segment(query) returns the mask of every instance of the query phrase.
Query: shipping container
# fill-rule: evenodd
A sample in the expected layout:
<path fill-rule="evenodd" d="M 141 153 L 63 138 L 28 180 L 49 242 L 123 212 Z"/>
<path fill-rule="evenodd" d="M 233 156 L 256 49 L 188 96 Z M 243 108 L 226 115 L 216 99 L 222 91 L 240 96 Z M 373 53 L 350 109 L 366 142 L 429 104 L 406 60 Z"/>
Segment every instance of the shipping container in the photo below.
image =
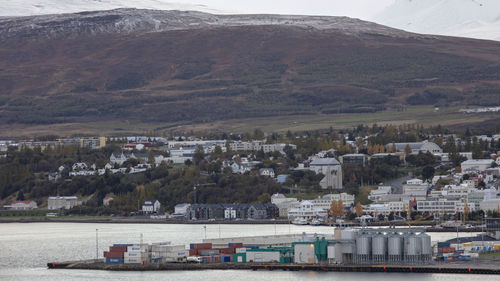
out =
<path fill-rule="evenodd" d="M 148 253 L 140 252 L 125 252 L 124 255 L 124 257 L 147 257 L 148 255 Z"/>
<path fill-rule="evenodd" d="M 198 250 L 194 249 L 190 249 L 189 252 L 189 256 L 198 256 L 199 254 L 198 255 Z"/>
<path fill-rule="evenodd" d="M 208 256 L 220 254 L 220 251 L 217 249 L 206 249 L 208 250 L 203 250 L 199 251 L 200 255 L 203 256 Z"/>
<path fill-rule="evenodd" d="M 103 254 L 104 257 L 109 258 L 123 258 L 124 256 L 124 252 L 106 252 L 106 250 Z"/>
<path fill-rule="evenodd" d="M 236 248 L 235 251 L 235 253 L 246 253 L 247 249 L 248 248 Z"/>
<path fill-rule="evenodd" d="M 247 251 L 246 254 L 246 258 L 248 262 L 279 262 L 281 256 L 279 251 L 273 251 L 257 250 L 253 250 L 251 251 Z"/>
<path fill-rule="evenodd" d="M 143 260 L 143 259 L 136 257 L 127 257 L 125 258 L 124 259 L 124 263 L 128 264 L 130 263 L 141 264 Z"/>
<path fill-rule="evenodd" d="M 241 263 L 242 262 L 246 262 L 246 253 L 236 253 L 232 255 L 232 260 L 233 262 L 237 262 Z"/>
<path fill-rule="evenodd" d="M 243 247 L 243 243 L 228 243 L 228 248 L 239 248 Z"/>
<path fill-rule="evenodd" d="M 448 242 L 438 242 L 437 244 L 438 248 L 445 247 L 450 247 L 450 243 Z"/>
<path fill-rule="evenodd" d="M 190 249 L 212 249 L 212 243 L 196 243 L 194 244 L 190 244 Z"/>
<path fill-rule="evenodd" d="M 132 244 L 113 244 L 113 246 L 118 247 L 126 247 L 134 245 Z"/>
<path fill-rule="evenodd" d="M 124 263 L 124 259 L 122 258 L 115 258 L 107 257 L 105 260 L 106 263 Z"/>
<path fill-rule="evenodd" d="M 221 256 L 220 258 L 220 262 L 231 262 L 232 260 L 232 256 Z"/>
<path fill-rule="evenodd" d="M 219 250 L 221 254 L 234 254 L 235 252 L 235 248 L 219 248 L 221 249 L 217 249 Z"/>
<path fill-rule="evenodd" d="M 131 245 L 133 246 L 128 246 L 127 248 L 127 252 L 144 252 L 148 251 L 148 246 L 146 245 Z"/>
<path fill-rule="evenodd" d="M 126 252 L 128 246 L 111 246 L 109 249 L 110 252 Z"/>
<path fill-rule="evenodd" d="M 253 246 L 245 245 L 244 248 L 251 249 L 259 249 L 259 246 Z"/>

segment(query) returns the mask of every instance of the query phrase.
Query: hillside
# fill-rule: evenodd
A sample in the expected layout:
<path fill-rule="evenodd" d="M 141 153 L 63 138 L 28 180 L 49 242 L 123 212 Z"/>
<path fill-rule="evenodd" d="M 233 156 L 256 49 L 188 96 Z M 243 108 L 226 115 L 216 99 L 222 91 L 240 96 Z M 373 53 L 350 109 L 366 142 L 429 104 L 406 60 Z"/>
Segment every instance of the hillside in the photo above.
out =
<path fill-rule="evenodd" d="M 198 12 L 163 11 L 120 9 L 110 11 L 0 19 L 0 127 L 11 132 L 26 126 L 41 126 L 49 131 L 52 125 L 123 121 L 142 124 L 155 123 L 168 127 L 197 123 L 210 123 L 216 121 L 303 115 L 373 112 L 419 105 L 429 106 L 500 105 L 500 42 L 414 34 L 359 20 L 342 17 L 322 17 L 255 15 L 214 15 Z"/>

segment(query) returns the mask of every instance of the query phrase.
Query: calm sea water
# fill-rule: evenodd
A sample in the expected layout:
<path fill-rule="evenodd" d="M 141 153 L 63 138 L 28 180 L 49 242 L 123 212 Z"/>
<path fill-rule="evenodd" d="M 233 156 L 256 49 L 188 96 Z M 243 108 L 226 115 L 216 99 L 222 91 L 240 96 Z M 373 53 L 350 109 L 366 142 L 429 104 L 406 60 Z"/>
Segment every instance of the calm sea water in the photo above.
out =
<path fill-rule="evenodd" d="M 79 223 L 9 223 L 0 225 L 0 280 L 146 280 L 150 281 L 161 280 L 331 280 L 371 280 L 375 281 L 392 280 L 427 280 L 442 281 L 499 280 L 499 276 L 460 275 L 448 274 L 410 274 L 388 273 L 335 273 L 264 271 L 238 271 L 234 270 L 222 271 L 211 270 L 203 271 L 132 272 L 116 272 L 81 270 L 46 270 L 46 262 L 88 259 L 96 258 L 96 229 L 98 229 L 99 255 L 112 243 L 139 243 L 142 235 L 144 242 L 153 242 L 170 241 L 174 244 L 187 244 L 201 241 L 205 236 L 204 225 L 107 224 Z M 282 234 L 295 233 L 332 233 L 334 228 L 287 225 L 207 225 L 206 234 L 207 238 Z M 456 237 L 456 233 L 429 233 L 434 241 Z M 461 237 L 475 234 L 460 233 Z"/>

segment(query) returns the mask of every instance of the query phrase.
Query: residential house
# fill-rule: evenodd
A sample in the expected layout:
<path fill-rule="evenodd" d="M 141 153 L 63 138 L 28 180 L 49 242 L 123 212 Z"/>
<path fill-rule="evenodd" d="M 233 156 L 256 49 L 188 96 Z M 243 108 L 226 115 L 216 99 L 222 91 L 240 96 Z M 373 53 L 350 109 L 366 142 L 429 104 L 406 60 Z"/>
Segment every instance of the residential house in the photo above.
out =
<path fill-rule="evenodd" d="M 274 178 L 275 176 L 274 170 L 271 168 L 262 168 L 260 169 L 259 170 L 259 175 Z"/>
<path fill-rule="evenodd" d="M 147 214 L 159 213 L 161 205 L 159 201 L 155 199 L 148 199 L 150 200 L 145 200 L 143 204 L 141 209 L 142 213 Z"/>
<path fill-rule="evenodd" d="M 30 210 L 37 209 L 37 203 L 34 201 L 25 200 L 23 201 L 15 201 L 10 205 L 4 205 L 5 210 L 6 209 L 13 210 Z"/>
<path fill-rule="evenodd" d="M 114 198 L 110 196 L 105 196 L 103 199 L 103 205 L 105 206 L 109 206 L 111 202 L 112 200 L 113 202 Z"/>

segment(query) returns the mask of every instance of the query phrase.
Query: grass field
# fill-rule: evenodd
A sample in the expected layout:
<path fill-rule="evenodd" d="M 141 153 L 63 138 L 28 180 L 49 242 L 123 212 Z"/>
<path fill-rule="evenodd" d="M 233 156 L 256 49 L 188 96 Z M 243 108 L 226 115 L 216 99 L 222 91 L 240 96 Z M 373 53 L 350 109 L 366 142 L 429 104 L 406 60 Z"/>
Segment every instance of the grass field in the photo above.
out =
<path fill-rule="evenodd" d="M 124 120 L 108 122 L 70 123 L 32 126 L 5 124 L 0 125 L 1 136 L 5 137 L 24 136 L 36 136 L 54 134 L 63 136 L 78 135 L 99 135 L 114 136 L 135 134 L 162 135 L 171 132 L 186 133 L 193 132 L 224 132 L 241 133 L 253 131 L 257 127 L 267 132 L 303 131 L 330 128 L 340 129 L 356 126 L 360 124 L 369 125 L 376 124 L 381 125 L 390 124 L 394 125 L 407 124 L 421 124 L 425 126 L 441 125 L 445 126 L 473 126 L 482 122 L 498 118 L 498 114 L 464 114 L 458 112 L 459 107 L 449 107 L 436 110 L 431 106 L 413 106 L 403 111 L 391 109 L 373 113 L 325 114 L 280 116 L 265 118 L 235 119 L 204 123 L 188 124 L 167 122 L 163 123 L 141 123 Z"/>

